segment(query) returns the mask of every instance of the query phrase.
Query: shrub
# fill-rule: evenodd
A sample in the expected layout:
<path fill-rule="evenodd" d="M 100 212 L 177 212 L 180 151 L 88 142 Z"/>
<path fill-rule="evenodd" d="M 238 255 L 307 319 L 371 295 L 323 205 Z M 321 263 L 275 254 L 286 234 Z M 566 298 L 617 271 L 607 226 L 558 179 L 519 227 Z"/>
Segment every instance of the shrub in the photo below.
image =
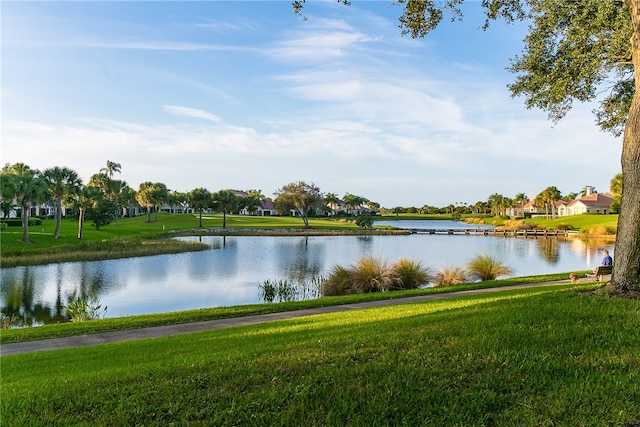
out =
<path fill-rule="evenodd" d="M 390 290 L 396 279 L 393 270 L 389 268 L 387 263 L 381 259 L 372 257 L 371 255 L 366 255 L 359 259 L 350 271 L 350 277 L 351 285 L 356 293 L 365 293 Z"/>
<path fill-rule="evenodd" d="M 446 286 L 458 284 L 463 283 L 467 281 L 467 274 L 464 268 L 460 267 L 445 267 L 440 271 L 436 274 L 435 279 L 434 286 Z"/>
<path fill-rule="evenodd" d="M 106 305 L 103 310 L 98 298 L 93 295 L 88 295 L 86 296 L 79 296 L 76 298 L 70 297 L 68 305 L 66 307 L 66 313 L 72 322 L 80 322 L 101 319 L 106 313 L 107 309 Z"/>
<path fill-rule="evenodd" d="M 367 255 L 358 260 L 355 264 L 348 268 L 341 266 L 336 266 L 324 281 L 322 287 L 322 295 L 331 296 L 364 293 L 417 288 L 430 282 L 433 278 L 430 270 L 424 267 L 418 262 L 402 259 L 390 266 L 386 261 Z"/>
<path fill-rule="evenodd" d="M 486 254 L 477 255 L 467 264 L 466 269 L 470 278 L 473 280 L 478 280 L 483 281 L 496 279 L 498 277 L 512 274 L 513 270 L 504 264 L 500 258 Z"/>
<path fill-rule="evenodd" d="M 334 267 L 327 278 L 323 281 L 322 288 L 322 294 L 325 296 L 336 296 L 352 294 L 354 293 L 352 288 L 350 285 L 351 280 L 350 276 L 351 276 L 350 272 L 347 268 L 338 265 Z"/>
<path fill-rule="evenodd" d="M 403 258 L 397 261 L 392 268 L 397 280 L 393 289 L 416 289 L 423 285 L 427 284 L 433 280 L 433 276 L 431 272 L 428 268 L 423 267 L 421 263 L 416 261 Z"/>

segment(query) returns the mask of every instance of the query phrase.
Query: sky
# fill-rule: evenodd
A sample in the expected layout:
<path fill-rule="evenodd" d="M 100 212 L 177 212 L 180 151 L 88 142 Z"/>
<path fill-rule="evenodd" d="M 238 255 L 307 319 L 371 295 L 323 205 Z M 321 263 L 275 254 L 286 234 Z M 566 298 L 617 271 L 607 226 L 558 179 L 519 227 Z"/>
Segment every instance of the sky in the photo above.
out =
<path fill-rule="evenodd" d="M 460 204 L 486 200 L 494 192 L 511 198 L 518 193 L 536 194 L 553 185 L 565 195 L 593 185 L 600 192 L 608 192 L 610 179 L 620 171 L 621 138 L 598 130 L 592 111 L 597 105 L 579 104 L 556 125 L 541 110 L 526 110 L 523 98 L 513 98 L 506 87 L 516 77 L 505 69 L 522 50 L 528 25 L 494 22 L 486 32 L 480 29 L 484 21 L 479 1 L 466 0 L 463 22 L 451 22 L 446 16 L 439 28 L 422 40 L 403 36 L 397 22 L 402 10 L 390 0 L 352 2 L 348 8 L 333 0 L 306 2 L 304 17 L 293 14 L 290 0 L 276 1 L 85 1 L 3 1 L 1 5 L 1 164 L 22 162 L 38 170 L 61 165 L 77 171 L 85 183 L 109 161 L 121 164 L 121 173 L 114 175 L 136 189 L 145 181 L 164 183 L 170 190 L 187 192 L 201 186 L 213 192 L 224 189 L 261 190 L 269 198 L 286 184 L 299 181 L 316 184 L 323 193 L 356 194 L 386 207 Z"/>

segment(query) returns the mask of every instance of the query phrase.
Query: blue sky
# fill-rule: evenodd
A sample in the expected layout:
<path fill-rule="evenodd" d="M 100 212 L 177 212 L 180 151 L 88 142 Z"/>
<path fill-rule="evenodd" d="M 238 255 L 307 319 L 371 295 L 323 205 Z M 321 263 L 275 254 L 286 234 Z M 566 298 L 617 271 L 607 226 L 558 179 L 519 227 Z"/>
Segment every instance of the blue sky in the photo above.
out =
<path fill-rule="evenodd" d="M 566 194 L 592 184 L 600 192 L 608 191 L 610 179 L 620 171 L 621 140 L 598 130 L 591 111 L 596 105 L 579 105 L 556 126 L 539 110 L 526 110 L 522 99 L 512 98 L 505 86 L 515 78 L 504 69 L 521 50 L 527 26 L 494 22 L 486 33 L 478 29 L 484 22 L 478 1 L 466 1 L 464 22 L 445 22 L 424 40 L 400 36 L 398 25 L 399 8 L 390 1 L 355 2 L 348 8 L 331 0 L 306 3 L 306 21 L 291 13 L 291 1 L 101 2 L 2 2 L 2 106 L 2 163 L 23 162 L 38 170 L 60 165 L 75 169 L 85 182 L 109 160 L 122 164 L 121 178 L 136 190 L 142 181 L 163 182 L 171 190 L 188 191 L 201 186 L 213 191 L 224 189 L 260 189 L 268 197 L 288 182 L 303 181 L 316 183 L 323 192 L 359 194 L 386 207 L 474 203 L 496 192 L 511 197 L 520 192 L 536 194 L 552 184 Z"/>

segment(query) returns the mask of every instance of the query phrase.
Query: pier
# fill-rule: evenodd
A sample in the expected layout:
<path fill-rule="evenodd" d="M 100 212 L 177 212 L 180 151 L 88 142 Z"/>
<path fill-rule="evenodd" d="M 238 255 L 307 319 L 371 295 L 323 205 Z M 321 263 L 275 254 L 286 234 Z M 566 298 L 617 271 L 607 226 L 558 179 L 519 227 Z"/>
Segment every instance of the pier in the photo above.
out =
<path fill-rule="evenodd" d="M 510 236 L 565 236 L 571 233 L 571 231 L 565 230 L 538 230 L 534 229 L 528 230 L 487 229 L 482 228 L 450 229 L 437 229 L 417 228 L 407 229 L 412 234 L 443 234 L 452 235 L 456 234 L 461 235 Z"/>

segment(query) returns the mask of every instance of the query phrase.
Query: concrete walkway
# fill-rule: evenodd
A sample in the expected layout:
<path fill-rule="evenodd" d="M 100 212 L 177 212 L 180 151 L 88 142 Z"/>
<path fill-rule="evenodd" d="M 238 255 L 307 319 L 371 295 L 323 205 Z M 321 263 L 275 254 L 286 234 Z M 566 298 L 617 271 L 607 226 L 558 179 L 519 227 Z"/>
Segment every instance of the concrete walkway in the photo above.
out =
<path fill-rule="evenodd" d="M 110 332 L 16 343 L 4 344 L 0 346 L 0 356 L 11 355 L 78 347 L 154 338 L 235 327 L 326 313 L 339 312 L 394 305 L 443 299 L 509 290 L 558 284 L 567 284 L 568 280 L 563 281 L 538 283 L 445 293 L 351 304 L 315 308 L 284 312 L 214 320 L 192 323 L 162 326 L 139 329 Z"/>

